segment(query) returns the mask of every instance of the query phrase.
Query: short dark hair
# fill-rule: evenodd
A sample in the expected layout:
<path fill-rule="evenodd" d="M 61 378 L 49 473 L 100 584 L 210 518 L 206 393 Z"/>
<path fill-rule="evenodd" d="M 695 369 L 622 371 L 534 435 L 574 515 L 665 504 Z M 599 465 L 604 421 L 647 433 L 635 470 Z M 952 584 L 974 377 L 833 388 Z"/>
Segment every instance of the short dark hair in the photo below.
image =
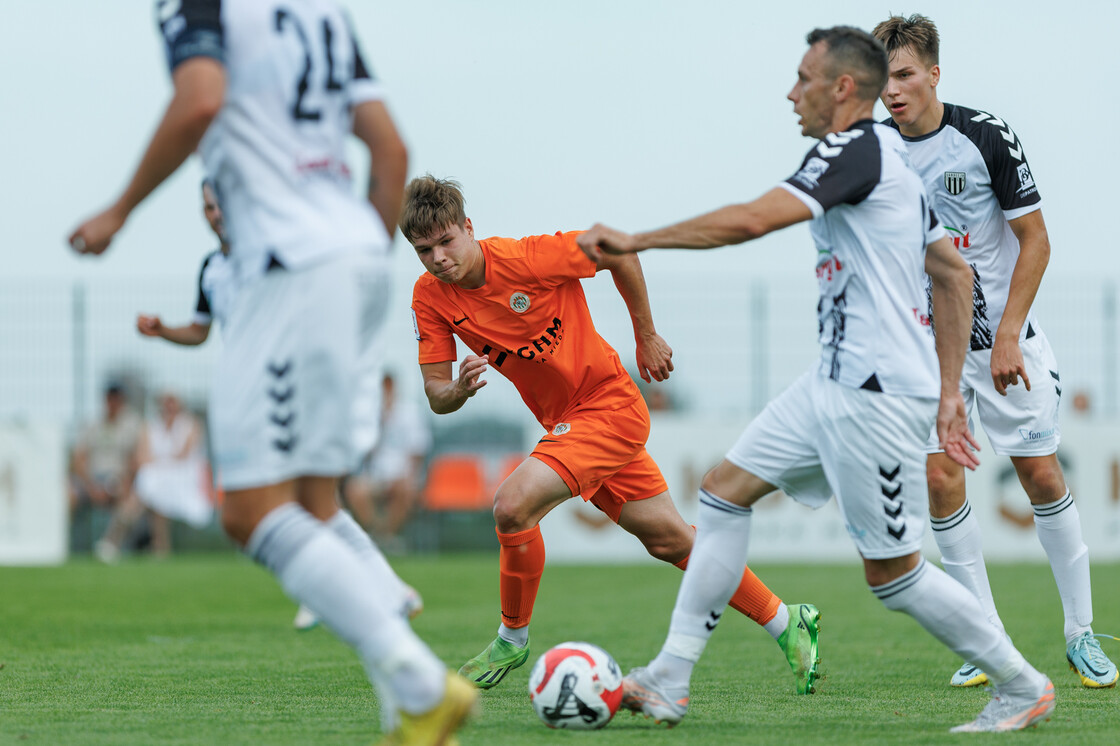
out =
<path fill-rule="evenodd" d="M 939 35 L 936 25 L 929 18 L 919 14 L 913 14 L 909 17 L 893 16 L 875 26 L 872 34 L 884 44 L 889 54 L 893 55 L 897 50 L 908 47 L 929 67 L 939 64 Z"/>
<path fill-rule="evenodd" d="M 830 75 L 835 79 L 844 74 L 851 75 L 856 84 L 856 92 L 859 99 L 872 102 L 878 98 L 887 82 L 889 66 L 887 52 L 882 43 L 863 30 L 849 26 L 835 26 L 827 29 L 816 28 L 807 35 L 806 39 L 810 46 L 823 42 L 828 50 Z"/>

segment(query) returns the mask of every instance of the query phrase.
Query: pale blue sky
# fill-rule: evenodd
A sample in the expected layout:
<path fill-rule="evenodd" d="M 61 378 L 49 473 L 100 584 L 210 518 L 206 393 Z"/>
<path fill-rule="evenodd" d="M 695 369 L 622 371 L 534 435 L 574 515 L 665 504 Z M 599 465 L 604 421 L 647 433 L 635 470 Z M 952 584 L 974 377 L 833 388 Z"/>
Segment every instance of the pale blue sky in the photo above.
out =
<path fill-rule="evenodd" d="M 350 1 L 349 6 L 368 62 L 389 87 L 388 103 L 410 147 L 412 175 L 428 171 L 462 181 L 476 230 L 482 235 L 520 235 L 586 227 L 598 219 L 626 229 L 650 228 L 760 194 L 795 171 L 811 142 L 802 138 L 787 99 L 810 28 L 843 23 L 869 28 L 891 12 L 928 12 L 943 32 L 941 99 L 991 111 L 1009 122 L 1022 139 L 1043 199 L 1053 248 L 1051 272 L 1092 279 L 1120 274 L 1111 236 L 1114 209 L 1113 124 L 1118 120 L 1114 44 L 1108 40 L 1120 26 L 1120 4 L 1113 2 L 925 2 L 802 0 L 798 2 L 589 0 L 549 3 L 509 0 Z M 149 0 L 5 0 L 0 47 L 4 175 L 0 187 L 6 233 L 4 266 L 7 277 L 107 278 L 159 275 L 193 283 L 199 260 L 214 244 L 199 212 L 197 163 L 189 163 L 134 214 L 106 257 L 77 259 L 62 240 L 78 221 L 106 203 L 125 183 L 167 100 L 170 88 Z M 691 282 L 703 294 L 703 274 L 681 275 L 686 266 L 748 282 L 780 277 L 811 297 L 813 252 L 803 225 L 746 246 L 702 255 L 666 251 L 643 259 L 657 314 L 706 314 L 707 307 L 658 308 L 663 288 Z M 412 284 L 421 269 L 409 246 L 397 238 L 395 342 L 410 345 L 406 310 Z M 812 305 L 802 309 L 810 326 Z"/>
<path fill-rule="evenodd" d="M 411 171 L 455 176 L 463 182 L 476 225 L 482 234 L 519 234 L 577 228 L 599 219 L 636 229 L 662 224 L 724 203 L 752 198 L 794 171 L 809 143 L 800 138 L 787 94 L 810 27 L 844 22 L 868 28 L 891 11 L 930 13 L 943 33 L 941 98 L 992 111 L 1011 123 L 1024 141 L 1044 199 L 1058 265 L 1117 271 L 1104 222 L 1111 209 L 1110 129 L 1120 111 L 1114 89 L 1115 50 L 1090 32 L 1120 28 L 1120 3 L 942 2 L 912 8 L 889 2 L 810 0 L 795 3 L 611 1 L 528 3 L 515 0 L 411 0 L 404 2 L 348 2 L 368 60 L 390 87 L 389 104 L 412 150 Z M 71 257 L 60 240 L 72 226 L 122 187 L 167 98 L 169 86 L 148 0 L 40 0 L 30 3 L 5 2 L 2 42 L 5 162 L 2 192 L 8 242 L 6 271 L 14 275 L 191 274 L 211 242 L 197 209 L 198 165 L 191 163 L 136 213 L 106 258 L 96 262 Z M 763 245 L 731 251 L 721 263 L 794 269 L 791 256 L 770 257 Z"/>

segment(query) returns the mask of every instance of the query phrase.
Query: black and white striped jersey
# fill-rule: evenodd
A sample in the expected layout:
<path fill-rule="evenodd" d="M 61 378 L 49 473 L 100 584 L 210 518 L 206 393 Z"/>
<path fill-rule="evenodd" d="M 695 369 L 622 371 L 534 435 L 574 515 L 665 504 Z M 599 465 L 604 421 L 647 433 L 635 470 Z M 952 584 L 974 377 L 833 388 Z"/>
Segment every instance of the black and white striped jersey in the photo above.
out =
<path fill-rule="evenodd" d="M 342 251 L 362 249 L 388 253 L 390 241 L 384 226 L 367 200 L 355 194 L 344 148 L 352 128 L 352 106 L 382 97 L 381 88 L 362 59 L 348 20 L 333 0 L 156 0 L 157 14 L 171 71 L 188 59 L 201 56 L 219 60 L 226 70 L 227 84 L 223 106 L 198 147 L 207 173 L 212 176 L 223 209 L 237 273 L 244 281 L 260 274 L 275 263 L 292 269 L 306 266 Z"/>
<path fill-rule="evenodd" d="M 819 373 L 844 385 L 923 398 L 938 398 L 940 389 L 939 369 L 927 309 L 924 268 L 926 246 L 946 234 L 930 209 L 924 185 L 908 161 L 905 146 L 897 132 L 868 120 L 855 123 L 849 131 L 828 134 L 807 154 L 799 171 L 781 185 L 808 206 L 814 215 L 809 227 L 817 250 L 816 270 L 820 291 L 818 309 L 821 355 Z"/>
<path fill-rule="evenodd" d="M 228 318 L 236 293 L 237 281 L 232 263 L 227 255 L 219 249 L 208 254 L 204 259 L 199 273 L 198 284 L 198 295 L 192 323 L 210 325 L 214 320 L 223 325 Z"/>
<path fill-rule="evenodd" d="M 972 350 L 991 349 L 1009 294 L 1011 278 L 1019 255 L 1019 245 L 1008 221 L 1041 208 L 1041 199 L 1020 141 L 1006 122 L 985 112 L 946 103 L 941 125 L 934 132 L 915 138 L 903 137 L 912 162 L 922 177 L 936 212 L 963 256 L 974 270 L 974 314 L 970 346 Z M 1025 339 L 1037 326 L 1032 310 L 1028 314 L 1021 333 Z"/>

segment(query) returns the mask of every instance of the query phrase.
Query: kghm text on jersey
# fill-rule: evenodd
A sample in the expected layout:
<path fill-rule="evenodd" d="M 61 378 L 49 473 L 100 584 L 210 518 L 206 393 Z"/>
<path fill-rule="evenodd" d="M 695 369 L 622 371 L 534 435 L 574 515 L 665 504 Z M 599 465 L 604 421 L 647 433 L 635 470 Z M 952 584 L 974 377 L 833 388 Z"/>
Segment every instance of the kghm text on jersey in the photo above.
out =
<path fill-rule="evenodd" d="M 507 350 L 498 354 L 491 362 L 496 367 L 501 367 L 508 355 L 514 355 L 525 360 L 535 360 L 539 362 L 547 362 L 548 358 L 544 353 L 548 353 L 549 356 L 555 353 L 563 339 L 562 323 L 560 317 L 555 317 L 550 325 L 539 336 L 529 340 L 527 344 L 515 350 Z M 491 355 L 494 350 L 490 345 L 485 345 L 482 351 L 484 355 Z"/>

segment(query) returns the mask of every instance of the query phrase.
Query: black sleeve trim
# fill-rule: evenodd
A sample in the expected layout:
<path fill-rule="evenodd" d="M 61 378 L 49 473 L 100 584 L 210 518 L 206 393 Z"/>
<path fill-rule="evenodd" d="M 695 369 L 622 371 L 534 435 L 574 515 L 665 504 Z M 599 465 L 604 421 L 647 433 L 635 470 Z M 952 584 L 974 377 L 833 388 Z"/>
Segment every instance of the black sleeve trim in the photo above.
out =
<path fill-rule="evenodd" d="M 178 11 L 167 17 L 163 11 L 169 4 L 164 0 L 157 6 L 160 26 L 165 42 L 168 67 L 173 71 L 179 64 L 193 57 L 209 57 L 225 64 L 224 34 L 221 22 L 221 0 L 180 0 Z"/>
<path fill-rule="evenodd" d="M 206 256 L 201 266 L 198 278 L 198 296 L 195 311 L 200 314 L 204 314 L 208 316 L 212 315 L 209 300 L 204 289 L 204 278 L 211 261 L 214 257 L 215 251 Z"/>
<path fill-rule="evenodd" d="M 785 182 L 813 198 L 825 210 L 840 204 L 856 205 L 866 199 L 880 182 L 882 175 L 882 157 L 878 139 L 870 123 L 859 125 L 846 132 L 829 134 L 808 153 L 799 171 Z"/>

